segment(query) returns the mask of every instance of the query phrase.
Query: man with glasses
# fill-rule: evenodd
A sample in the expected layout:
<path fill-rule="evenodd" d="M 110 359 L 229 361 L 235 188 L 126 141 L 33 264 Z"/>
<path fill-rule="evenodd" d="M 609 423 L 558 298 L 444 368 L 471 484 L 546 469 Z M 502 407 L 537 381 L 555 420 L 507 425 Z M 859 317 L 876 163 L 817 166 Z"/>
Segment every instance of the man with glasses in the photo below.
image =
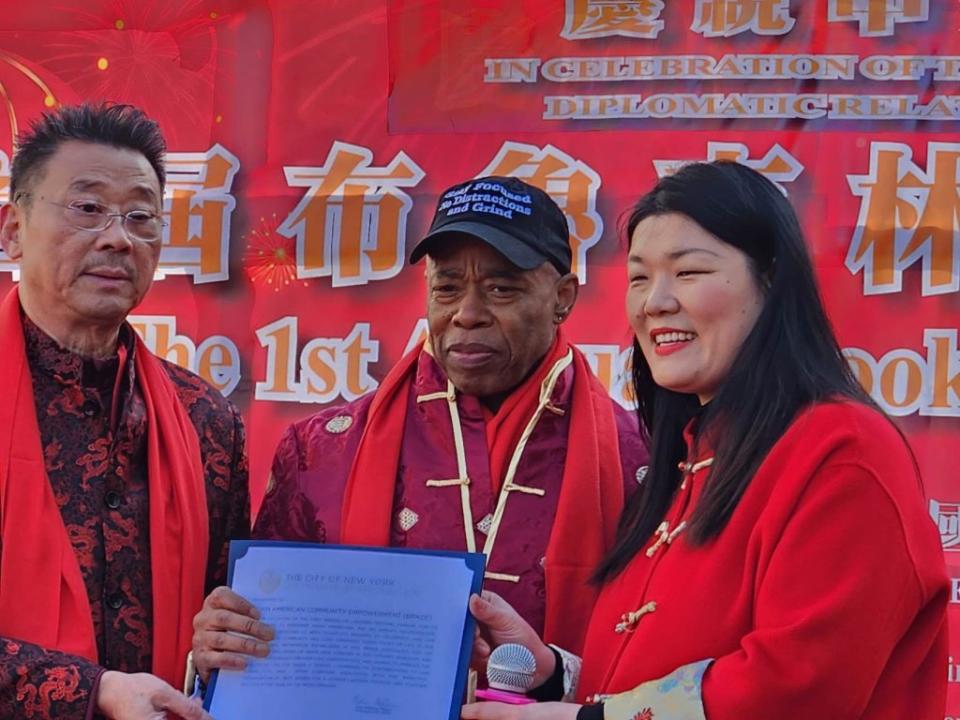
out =
<path fill-rule="evenodd" d="M 0 303 L 0 375 L 6 387 L 0 397 L 0 716 L 15 718 L 162 717 L 206 718 L 204 711 L 172 688 L 181 684 L 192 632 L 191 622 L 207 591 L 224 582 L 227 541 L 248 533 L 249 501 L 243 430 L 238 410 L 202 379 L 151 354 L 125 320 L 149 289 L 159 258 L 163 229 L 164 141 L 156 124 L 130 105 L 64 107 L 39 119 L 19 142 L 11 168 L 10 202 L 0 210 L 0 246 L 19 265 L 20 283 Z"/>

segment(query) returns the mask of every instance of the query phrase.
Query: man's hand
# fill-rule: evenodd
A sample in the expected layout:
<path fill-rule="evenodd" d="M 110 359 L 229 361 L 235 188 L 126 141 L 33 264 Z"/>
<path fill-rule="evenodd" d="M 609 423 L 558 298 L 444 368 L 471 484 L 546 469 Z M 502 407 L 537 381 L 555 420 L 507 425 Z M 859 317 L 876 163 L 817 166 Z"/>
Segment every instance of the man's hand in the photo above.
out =
<path fill-rule="evenodd" d="M 208 682 L 211 671 L 216 668 L 241 669 L 246 668 L 246 656 L 266 657 L 269 652 L 268 642 L 274 639 L 275 633 L 272 627 L 260 621 L 260 612 L 248 601 L 225 586 L 217 587 L 205 600 L 202 609 L 194 618 L 193 657 L 196 668 L 201 680 Z"/>
<path fill-rule="evenodd" d="M 536 663 L 536 670 L 533 687 L 538 687 L 548 680 L 555 670 L 556 658 L 552 650 L 542 641 L 534 630 L 516 611 L 513 607 L 497 594 L 489 591 L 484 591 L 481 596 L 473 595 L 470 599 L 469 609 L 479 623 L 478 635 L 475 639 L 472 661 L 474 665 L 484 666 L 493 648 L 503 644 L 512 643 L 523 645 L 533 652 Z"/>
<path fill-rule="evenodd" d="M 168 714 L 184 720 L 212 720 L 211 716 L 205 712 L 199 702 L 188 698 L 157 677 L 148 673 L 131 674 L 114 671 L 105 671 L 101 677 L 96 700 L 97 711 L 111 720 L 167 720 Z"/>
<path fill-rule="evenodd" d="M 479 702 L 463 706 L 461 716 L 462 720 L 576 720 L 577 713 L 582 706 L 578 704 L 554 702 L 523 705 L 516 705 L 494 702 Z"/>

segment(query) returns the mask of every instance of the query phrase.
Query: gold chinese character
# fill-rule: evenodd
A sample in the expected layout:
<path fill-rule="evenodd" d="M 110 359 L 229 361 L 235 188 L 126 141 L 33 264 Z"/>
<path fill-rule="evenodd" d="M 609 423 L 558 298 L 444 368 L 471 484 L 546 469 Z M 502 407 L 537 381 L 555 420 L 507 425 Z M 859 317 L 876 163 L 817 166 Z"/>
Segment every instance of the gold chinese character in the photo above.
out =
<path fill-rule="evenodd" d="M 929 0 L 828 0 L 828 20 L 832 22 L 853 21 L 859 22 L 859 36 L 889 36 L 894 34 L 895 25 L 899 23 L 927 21 L 929 16 Z"/>
<path fill-rule="evenodd" d="M 236 202 L 231 192 L 233 179 L 239 168 L 239 159 L 218 144 L 203 153 L 183 152 L 168 153 L 165 159 L 167 178 L 164 197 L 164 214 L 166 223 L 157 271 L 159 278 L 171 274 L 189 274 L 197 284 L 226 280 L 229 276 L 230 219 Z M 5 201 L 9 192 L 9 159 L 0 152 L 0 201 Z M 17 266 L 0 251 L 0 271 L 12 271 L 17 278 Z"/>
<path fill-rule="evenodd" d="M 665 24 L 659 19 L 664 6 L 663 0 L 565 0 L 565 21 L 561 37 L 572 40 L 577 40 L 620 35 L 629 37 L 656 38 Z"/>
<path fill-rule="evenodd" d="M 796 20 L 790 16 L 790 0 L 696 0 L 695 14 L 691 29 L 708 37 L 727 37 L 748 31 L 761 35 L 784 35 L 792 29 Z"/>
<path fill-rule="evenodd" d="M 289 187 L 307 187 L 307 193 L 276 231 L 282 235 L 297 238 L 297 274 L 298 278 L 331 277 L 333 286 L 358 285 L 395 276 L 403 268 L 407 217 L 412 206 L 412 198 L 399 188 L 416 186 L 424 176 L 423 170 L 404 153 L 400 151 L 386 167 L 373 167 L 373 152 L 367 148 L 338 141 L 334 143 L 322 167 L 285 167 L 285 174 Z"/>
<path fill-rule="evenodd" d="M 229 276 L 229 256 L 230 220 L 237 201 L 231 193 L 233 179 L 239 168 L 239 159 L 217 143 L 204 153 L 171 152 L 166 156 L 167 178 L 164 202 L 164 212 L 168 225 L 165 233 L 157 272 L 161 277 L 166 274 L 189 274 L 198 283 L 227 280 Z"/>
<path fill-rule="evenodd" d="M 551 196 L 565 213 L 570 229 L 570 241 L 573 259 L 572 271 L 577 274 L 581 284 L 586 283 L 587 276 L 586 252 L 599 241 L 603 230 L 603 222 L 596 208 L 596 195 L 601 183 L 599 175 L 589 166 L 551 145 L 541 148 L 534 145 L 507 141 L 489 165 L 479 173 L 478 177 L 493 175 L 515 176 L 534 186 L 541 188 Z"/>
<path fill-rule="evenodd" d="M 869 172 L 865 175 L 847 175 L 852 193 L 861 198 L 859 217 L 846 260 L 846 266 L 852 273 L 863 272 L 865 294 L 901 292 L 903 271 L 918 261 L 922 263 L 921 283 L 923 296 L 960 291 L 960 143 L 929 142 L 927 148 L 927 171 L 912 162 L 912 149 L 903 143 L 872 142 Z"/>

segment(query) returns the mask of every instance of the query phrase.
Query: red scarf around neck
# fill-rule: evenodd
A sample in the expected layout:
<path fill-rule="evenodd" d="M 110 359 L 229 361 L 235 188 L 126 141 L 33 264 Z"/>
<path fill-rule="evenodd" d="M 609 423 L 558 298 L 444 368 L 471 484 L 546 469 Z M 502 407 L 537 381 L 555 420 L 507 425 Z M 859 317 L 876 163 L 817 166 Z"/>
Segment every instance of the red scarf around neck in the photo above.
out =
<path fill-rule="evenodd" d="M 18 292 L 15 287 L 0 304 L 0 335 L 6 346 L 0 356 L 0 376 L 8 386 L 0 401 L 0 533 L 2 540 L 0 559 L 0 634 L 97 661 L 97 646 L 87 593 L 78 562 L 47 475 L 23 333 Z M 202 606 L 209 532 L 203 471 L 197 434 L 161 362 L 136 337 L 134 355 L 137 383 L 146 407 L 150 542 L 153 600 L 153 672 L 176 688 L 182 684 L 186 655 L 191 645 L 193 616 Z"/>
<path fill-rule="evenodd" d="M 492 482 L 499 488 L 517 442 L 539 401 L 541 383 L 557 360 L 573 349 L 573 383 L 566 459 L 558 506 L 546 552 L 545 571 L 547 593 L 545 639 L 577 653 L 582 649 L 583 636 L 596 596 L 596 589 L 588 582 L 599 562 L 612 543 L 623 504 L 623 483 L 617 431 L 612 403 L 605 389 L 592 373 L 584 356 L 559 333 L 556 342 L 535 372 L 508 397 L 487 427 Z M 406 355 L 388 374 L 376 392 L 345 488 L 341 540 L 345 544 L 384 546 L 389 544 L 394 492 L 407 410 L 407 398 L 414 382 L 421 345 Z"/>

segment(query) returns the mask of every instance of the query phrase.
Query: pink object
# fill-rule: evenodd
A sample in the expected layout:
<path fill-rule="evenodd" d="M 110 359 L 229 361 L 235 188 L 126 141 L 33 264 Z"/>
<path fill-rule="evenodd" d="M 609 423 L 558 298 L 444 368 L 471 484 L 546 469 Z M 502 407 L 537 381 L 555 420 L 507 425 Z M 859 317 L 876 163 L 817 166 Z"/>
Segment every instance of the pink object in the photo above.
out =
<path fill-rule="evenodd" d="M 487 688 L 489 689 L 480 689 L 475 692 L 477 700 L 494 701 L 517 705 L 531 704 L 536 703 L 536 700 L 518 694 Z"/>

